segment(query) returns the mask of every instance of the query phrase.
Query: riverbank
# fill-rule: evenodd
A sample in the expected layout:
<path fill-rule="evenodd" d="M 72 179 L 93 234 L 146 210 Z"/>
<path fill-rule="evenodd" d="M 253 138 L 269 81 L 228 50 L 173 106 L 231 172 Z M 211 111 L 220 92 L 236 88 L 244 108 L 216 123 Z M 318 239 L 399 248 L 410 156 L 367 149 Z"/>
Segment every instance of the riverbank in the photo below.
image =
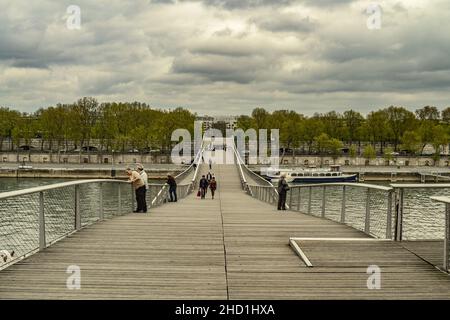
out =
<path fill-rule="evenodd" d="M 66 179 L 108 179 L 113 178 L 122 179 L 127 178 L 125 171 L 126 166 L 124 165 L 112 167 L 111 165 L 91 164 L 80 165 L 76 164 L 32 164 L 32 168 L 24 169 L 19 169 L 19 164 L 15 163 L 2 163 L 0 166 L 0 177 L 31 178 L 61 178 Z M 155 164 L 145 168 L 150 180 L 165 180 L 168 174 L 175 175 L 182 172 L 187 167 L 168 164 L 163 165 Z"/>

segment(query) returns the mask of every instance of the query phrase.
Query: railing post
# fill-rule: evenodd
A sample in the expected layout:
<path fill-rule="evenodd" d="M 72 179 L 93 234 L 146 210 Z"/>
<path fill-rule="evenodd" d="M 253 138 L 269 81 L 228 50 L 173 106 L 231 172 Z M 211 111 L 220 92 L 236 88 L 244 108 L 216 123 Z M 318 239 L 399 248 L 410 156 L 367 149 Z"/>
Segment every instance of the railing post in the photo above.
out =
<path fill-rule="evenodd" d="M 297 211 L 298 211 L 300 212 L 301 205 L 300 207 L 301 201 L 301 187 L 298 187 L 298 197 L 297 202 L 298 200 L 297 205 Z"/>
<path fill-rule="evenodd" d="M 46 247 L 46 243 L 45 224 L 45 220 L 44 199 L 44 193 L 40 191 L 39 196 L 39 250 L 41 251 L 45 249 Z"/>
<path fill-rule="evenodd" d="M 121 215 L 122 211 L 122 207 L 121 192 L 121 187 L 119 183 L 118 185 L 118 215 Z"/>
<path fill-rule="evenodd" d="M 322 203 L 322 218 L 325 218 L 326 214 L 325 209 L 326 211 L 325 205 L 326 207 L 326 186 L 323 186 Z"/>
<path fill-rule="evenodd" d="M 104 220 L 103 200 L 103 183 L 99 183 L 99 220 Z"/>
<path fill-rule="evenodd" d="M 79 185 L 76 185 L 75 188 L 75 230 L 80 230 L 81 228 L 81 221 L 80 194 L 80 190 Z"/>
<path fill-rule="evenodd" d="M 398 241 L 402 241 L 402 235 L 403 215 L 403 202 L 404 192 L 403 188 L 398 188 L 398 194 L 396 191 L 395 195 L 395 199 L 396 217 L 395 224 L 396 222 L 395 229 L 395 240 Z"/>
<path fill-rule="evenodd" d="M 293 196 L 293 190 L 291 187 L 289 191 L 290 192 L 289 207 L 290 210 L 292 210 Z"/>
<path fill-rule="evenodd" d="M 310 185 L 309 190 L 309 195 L 308 210 L 308 214 L 311 214 L 312 206 L 312 188 Z"/>
<path fill-rule="evenodd" d="M 365 233 L 368 234 L 370 233 L 370 189 L 368 188 L 367 187 L 366 205 L 365 225 Z"/>
<path fill-rule="evenodd" d="M 445 207 L 445 228 L 444 257 L 443 266 L 445 271 L 449 272 L 449 253 L 450 245 L 449 240 L 450 242 L 450 204 L 446 202 Z"/>
<path fill-rule="evenodd" d="M 387 212 L 386 231 L 386 239 L 392 239 L 392 190 L 390 190 L 389 192 L 388 190 L 387 207 Z"/>
<path fill-rule="evenodd" d="M 341 215 L 341 223 L 344 224 L 346 219 L 346 187 L 347 186 L 343 185 L 342 194 L 342 198 Z"/>

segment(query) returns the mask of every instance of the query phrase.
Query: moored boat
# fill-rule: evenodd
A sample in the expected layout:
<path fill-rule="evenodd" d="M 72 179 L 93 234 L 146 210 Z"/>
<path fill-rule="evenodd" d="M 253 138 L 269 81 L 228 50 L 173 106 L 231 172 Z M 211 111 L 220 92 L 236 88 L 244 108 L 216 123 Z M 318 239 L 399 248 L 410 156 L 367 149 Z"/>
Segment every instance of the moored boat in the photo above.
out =
<path fill-rule="evenodd" d="M 271 169 L 267 170 L 265 175 L 268 180 L 275 183 L 279 180 L 282 175 L 286 175 L 286 181 L 289 183 L 302 183 L 306 184 L 321 183 L 328 183 L 351 182 L 357 182 L 358 179 L 356 174 L 346 174 L 340 171 L 340 166 L 334 165 L 329 168 L 310 168 L 306 169 L 302 168 L 290 169 Z"/>

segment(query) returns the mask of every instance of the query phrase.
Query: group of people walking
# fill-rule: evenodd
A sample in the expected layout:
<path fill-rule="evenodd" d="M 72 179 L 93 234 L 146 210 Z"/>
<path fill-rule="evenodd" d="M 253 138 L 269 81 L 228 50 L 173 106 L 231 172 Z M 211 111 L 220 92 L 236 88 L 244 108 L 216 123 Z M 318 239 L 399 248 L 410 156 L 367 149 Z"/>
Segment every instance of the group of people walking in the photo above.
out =
<path fill-rule="evenodd" d="M 208 187 L 211 191 L 212 199 L 214 199 L 215 193 L 217 189 L 217 182 L 215 176 L 210 172 L 206 175 L 207 176 L 203 175 L 199 182 L 199 190 L 197 195 L 203 199 L 205 199 L 208 189 Z"/>
<path fill-rule="evenodd" d="M 129 179 L 128 181 L 133 185 L 135 192 L 137 207 L 133 212 L 138 213 L 146 213 L 147 211 L 146 195 L 149 188 L 148 180 L 148 176 L 141 164 L 137 164 L 136 170 L 132 170 L 129 166 L 126 170 Z M 209 171 L 207 175 L 203 175 L 199 182 L 199 188 L 197 196 L 205 200 L 209 187 L 213 200 L 217 189 L 217 182 L 215 176 Z M 278 201 L 278 210 L 286 210 L 286 201 L 287 191 L 289 191 L 289 186 L 285 179 L 285 176 L 282 176 L 278 183 L 278 192 L 279 196 Z M 175 179 L 172 175 L 168 175 L 166 183 L 169 185 L 169 192 L 170 202 L 177 202 L 177 183 Z"/>

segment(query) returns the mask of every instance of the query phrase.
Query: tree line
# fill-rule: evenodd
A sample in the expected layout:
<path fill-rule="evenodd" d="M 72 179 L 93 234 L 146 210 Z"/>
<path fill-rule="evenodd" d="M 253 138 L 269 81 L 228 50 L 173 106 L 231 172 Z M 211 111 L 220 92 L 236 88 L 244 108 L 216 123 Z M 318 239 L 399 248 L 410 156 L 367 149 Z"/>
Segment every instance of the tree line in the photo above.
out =
<path fill-rule="evenodd" d="M 244 129 L 280 129 L 280 143 L 284 153 L 286 149 L 300 150 L 306 154 L 330 155 L 336 158 L 342 154 L 342 149 L 346 146 L 351 157 L 361 155 L 370 159 L 381 153 L 388 159 L 396 152 L 401 152 L 411 155 L 421 154 L 427 145 L 432 145 L 436 151 L 435 158 L 439 157 L 441 147 L 449 144 L 450 128 L 450 107 L 441 111 L 432 106 L 427 106 L 412 112 L 402 107 L 393 106 L 371 112 L 365 116 L 354 110 L 348 110 L 342 113 L 335 112 L 317 113 L 309 117 L 292 110 L 281 110 L 270 112 L 262 108 L 255 108 L 250 116 L 244 115 L 238 117 L 238 127 Z M 184 128 L 193 133 L 195 120 L 197 115 L 184 108 L 169 110 L 155 109 L 144 103 L 136 102 L 115 102 L 99 103 L 95 98 L 85 97 L 72 104 L 59 104 L 28 114 L 5 108 L 0 108 L 0 152 L 5 138 L 12 141 L 11 150 L 15 150 L 21 145 L 30 145 L 33 138 L 40 138 L 42 150 L 47 145 L 48 149 L 60 151 L 68 150 L 70 145 L 81 152 L 81 147 L 89 145 L 94 139 L 100 146 L 100 151 L 126 152 L 131 149 L 141 151 L 157 149 L 169 153 L 174 143 L 170 140 L 174 129 Z"/>
<path fill-rule="evenodd" d="M 439 159 L 441 148 L 449 143 L 450 129 L 450 107 L 441 111 L 432 106 L 427 106 L 412 112 L 403 107 L 390 106 L 390 107 L 371 112 L 365 116 L 354 110 L 348 110 L 342 113 L 333 111 L 326 113 L 317 113 L 309 117 L 291 110 L 281 110 L 269 112 L 263 108 L 255 108 L 250 116 L 243 115 L 238 118 L 238 127 L 246 130 L 250 128 L 259 129 L 267 128 L 280 129 L 280 145 L 283 149 L 283 156 L 286 149 L 299 149 L 304 153 L 310 154 L 329 155 L 336 158 L 342 154 L 344 146 L 348 147 L 349 156 L 354 157 L 361 155 L 369 159 L 373 158 L 379 153 L 389 160 L 398 152 L 408 155 L 416 155 L 421 154 L 427 145 L 432 145 L 435 150 L 434 158 Z"/>
<path fill-rule="evenodd" d="M 41 150 L 43 150 L 46 142 L 49 150 L 63 151 L 68 150 L 70 145 L 81 152 L 81 148 L 89 145 L 95 139 L 100 146 L 99 151 L 105 151 L 126 152 L 133 148 L 139 151 L 157 149 L 163 152 L 170 150 L 172 145 L 171 138 L 172 133 L 175 129 L 184 128 L 193 132 L 196 115 L 183 108 L 177 108 L 171 111 L 155 109 L 144 103 L 135 102 L 131 103 L 99 103 L 95 98 L 85 97 L 72 104 L 60 104 L 46 108 L 42 108 L 31 114 L 23 113 L 7 108 L 0 108 L 0 149 L 5 139 L 12 139 L 11 149 L 16 149 L 21 145 L 30 145 L 33 138 L 41 138 Z"/>

